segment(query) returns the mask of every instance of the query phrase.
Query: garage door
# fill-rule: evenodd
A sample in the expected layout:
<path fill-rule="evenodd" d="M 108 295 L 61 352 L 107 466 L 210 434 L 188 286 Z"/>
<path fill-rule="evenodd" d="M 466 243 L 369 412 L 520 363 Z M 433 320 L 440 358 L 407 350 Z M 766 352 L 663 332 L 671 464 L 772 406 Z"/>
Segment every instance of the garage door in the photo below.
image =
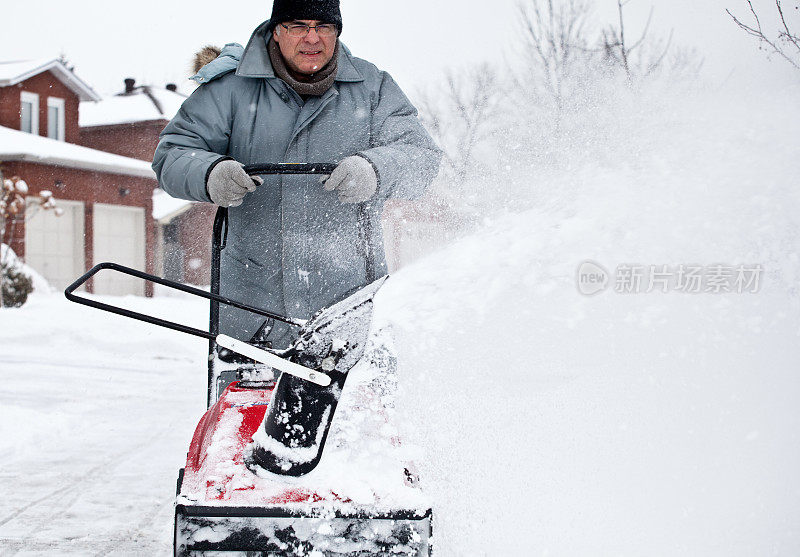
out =
<path fill-rule="evenodd" d="M 28 216 L 25 226 L 25 262 L 42 275 L 54 288 L 63 289 L 84 273 L 84 203 L 58 200 L 58 206 L 64 211 L 60 217 L 52 211 L 37 210 L 38 198 L 28 198 Z"/>
<path fill-rule="evenodd" d="M 145 214 L 143 208 L 139 208 L 100 204 L 94 204 L 94 215 L 93 254 L 95 264 L 108 261 L 117 263 L 140 270 L 145 270 Z M 115 272 L 103 271 L 94 276 L 94 292 L 98 294 L 119 295 L 144 295 L 144 281 Z"/>

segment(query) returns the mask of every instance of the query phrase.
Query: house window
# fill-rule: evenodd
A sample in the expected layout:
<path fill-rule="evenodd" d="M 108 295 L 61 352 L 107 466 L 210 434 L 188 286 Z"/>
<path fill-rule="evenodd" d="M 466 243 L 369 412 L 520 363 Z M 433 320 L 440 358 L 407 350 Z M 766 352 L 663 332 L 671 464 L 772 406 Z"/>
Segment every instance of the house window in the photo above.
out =
<path fill-rule="evenodd" d="M 35 134 L 39 134 L 39 95 L 24 91 L 21 92 L 20 123 L 20 130 L 27 133 Z"/>
<path fill-rule="evenodd" d="M 52 97 L 48 97 L 47 101 L 48 107 L 48 123 L 47 134 L 49 138 L 61 141 L 65 140 L 65 103 L 64 99 Z"/>

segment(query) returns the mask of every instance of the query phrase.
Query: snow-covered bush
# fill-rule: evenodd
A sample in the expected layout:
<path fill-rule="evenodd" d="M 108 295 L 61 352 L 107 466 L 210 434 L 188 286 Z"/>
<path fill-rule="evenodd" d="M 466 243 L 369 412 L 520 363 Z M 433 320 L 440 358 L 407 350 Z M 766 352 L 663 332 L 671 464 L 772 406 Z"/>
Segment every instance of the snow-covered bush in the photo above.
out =
<path fill-rule="evenodd" d="M 0 263 L 0 282 L 2 285 L 0 295 L 2 302 L 1 307 L 20 307 L 26 302 L 29 295 L 33 290 L 33 281 L 29 276 L 22 272 L 18 266 L 3 262 L 5 263 Z"/>
<path fill-rule="evenodd" d="M 57 205 L 51 191 L 42 190 L 37 197 L 38 203 L 28 206 L 25 201 L 29 190 L 27 183 L 18 176 L 3 180 L 0 172 L 0 247 L 0 271 L 0 307 L 8 306 L 17 307 L 23 305 L 34 288 L 32 274 L 41 282 L 47 284 L 38 274 L 30 272 L 9 246 L 5 245 L 6 237 L 10 238 L 9 242 L 13 241 L 15 229 L 18 223 L 25 218 L 30 219 L 37 211 L 52 211 L 57 216 L 62 216 L 63 210 Z"/>

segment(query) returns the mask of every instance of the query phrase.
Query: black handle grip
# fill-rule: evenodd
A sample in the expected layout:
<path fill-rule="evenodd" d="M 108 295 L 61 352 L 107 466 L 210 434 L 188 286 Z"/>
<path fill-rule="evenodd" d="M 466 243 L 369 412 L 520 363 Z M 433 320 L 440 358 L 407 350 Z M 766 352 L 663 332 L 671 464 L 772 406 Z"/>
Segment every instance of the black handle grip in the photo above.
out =
<path fill-rule="evenodd" d="M 244 166 L 245 172 L 250 175 L 269 174 L 329 174 L 338 166 L 334 163 L 262 163 L 260 164 L 253 164 Z"/>

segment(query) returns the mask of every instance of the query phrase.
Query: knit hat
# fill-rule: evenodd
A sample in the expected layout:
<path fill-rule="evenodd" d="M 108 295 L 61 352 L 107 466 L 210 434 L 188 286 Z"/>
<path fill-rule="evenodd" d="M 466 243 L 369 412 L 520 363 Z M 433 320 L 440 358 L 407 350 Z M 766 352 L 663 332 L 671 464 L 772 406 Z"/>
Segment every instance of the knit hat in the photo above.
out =
<path fill-rule="evenodd" d="M 342 20 L 339 0 L 274 0 L 272 14 L 270 20 L 270 30 L 279 24 L 294 20 L 315 20 L 325 23 L 331 23 L 336 24 L 340 34 L 342 30 Z"/>

